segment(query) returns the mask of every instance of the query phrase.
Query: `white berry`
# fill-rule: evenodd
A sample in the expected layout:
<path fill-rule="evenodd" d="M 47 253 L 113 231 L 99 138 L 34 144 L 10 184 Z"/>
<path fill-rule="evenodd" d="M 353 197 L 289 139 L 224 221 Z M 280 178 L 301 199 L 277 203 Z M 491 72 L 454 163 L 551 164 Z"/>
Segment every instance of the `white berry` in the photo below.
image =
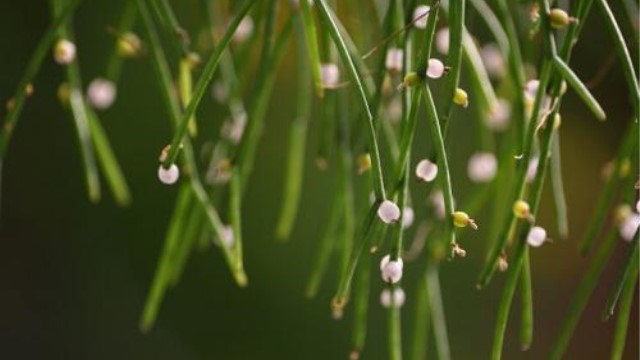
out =
<path fill-rule="evenodd" d="M 494 78 L 500 78 L 505 74 L 506 70 L 506 66 L 504 57 L 502 53 L 497 45 L 493 43 L 489 43 L 480 49 L 480 55 L 487 71 L 490 76 Z"/>
<path fill-rule="evenodd" d="M 236 43 L 242 43 L 251 37 L 253 33 L 254 27 L 254 23 L 251 17 L 247 16 L 248 17 L 244 17 L 238 25 L 233 35 L 233 41 Z"/>
<path fill-rule="evenodd" d="M 382 202 L 377 211 L 378 216 L 384 223 L 389 224 L 395 223 L 399 220 L 401 213 L 399 207 L 393 202 L 389 200 L 386 200 Z"/>
<path fill-rule="evenodd" d="M 526 177 L 526 182 L 528 183 L 532 183 L 536 177 L 538 164 L 539 160 L 536 156 L 530 160 L 530 161 L 527 168 Z"/>
<path fill-rule="evenodd" d="M 427 20 L 428 14 L 430 10 L 430 7 L 425 5 L 421 5 L 416 7 L 413 13 L 413 19 L 415 20 L 414 25 L 416 28 L 421 29 L 425 29 L 427 24 Z"/>
<path fill-rule="evenodd" d="M 115 100 L 117 91 L 115 85 L 112 81 L 102 78 L 95 78 L 89 85 L 87 92 L 87 96 L 89 101 L 94 108 L 102 110 L 109 108 Z"/>
<path fill-rule="evenodd" d="M 635 213 L 631 213 L 619 226 L 619 232 L 622 239 L 630 243 L 634 238 L 640 225 L 640 215 Z"/>
<path fill-rule="evenodd" d="M 442 28 L 436 33 L 435 38 L 435 44 L 437 49 L 440 53 L 445 55 L 448 54 L 449 48 L 449 39 L 450 33 L 449 28 L 445 27 L 446 28 Z"/>
<path fill-rule="evenodd" d="M 418 179 L 425 182 L 429 182 L 433 181 L 436 177 L 438 172 L 438 168 L 436 163 L 434 163 L 427 159 L 423 159 L 417 164 L 415 173 Z"/>
<path fill-rule="evenodd" d="M 158 171 L 158 177 L 161 182 L 168 185 L 173 184 L 178 180 L 179 176 L 179 171 L 178 167 L 174 164 L 173 164 L 168 168 L 170 169 L 166 169 L 161 165 L 159 166 Z"/>
<path fill-rule="evenodd" d="M 386 255 L 381 261 L 380 266 L 382 278 L 385 282 L 396 283 L 400 281 L 402 277 L 403 271 L 403 262 L 401 258 L 399 258 L 396 260 L 390 260 L 390 255 Z"/>
<path fill-rule="evenodd" d="M 436 190 L 432 192 L 430 196 L 429 195 L 429 200 L 434 210 L 435 215 L 440 219 L 444 219 L 446 210 L 444 200 L 444 193 L 440 190 Z"/>
<path fill-rule="evenodd" d="M 527 236 L 527 242 L 530 246 L 534 247 L 538 247 L 542 245 L 546 240 L 547 238 L 547 234 L 545 229 L 539 226 L 535 226 L 530 229 L 530 230 Z"/>
<path fill-rule="evenodd" d="M 484 152 L 474 154 L 470 157 L 467 169 L 470 180 L 476 183 L 484 183 L 493 180 L 497 171 L 498 164 L 494 153 Z"/>
<path fill-rule="evenodd" d="M 55 45 L 53 51 L 53 55 L 54 59 L 58 64 L 62 65 L 66 65 L 71 63 L 75 59 L 76 53 L 76 47 L 74 43 L 66 39 L 59 39 Z"/>
<path fill-rule="evenodd" d="M 428 60 L 428 64 L 427 68 L 426 73 L 427 76 L 433 79 L 437 79 L 443 76 L 445 72 L 445 67 L 441 60 L 434 58 L 432 58 Z"/>
<path fill-rule="evenodd" d="M 387 70 L 392 73 L 400 73 L 403 68 L 403 50 L 396 48 L 389 48 L 386 55 L 385 62 L 385 66 Z"/>
<path fill-rule="evenodd" d="M 490 109 L 487 117 L 485 123 L 487 127 L 495 131 L 502 131 L 506 129 L 509 123 L 509 119 L 511 114 L 511 106 L 509 102 L 505 99 L 499 98 L 496 103 L 493 104 Z"/>
<path fill-rule="evenodd" d="M 414 210 L 410 207 L 406 207 L 403 209 L 402 218 L 402 225 L 404 229 L 408 228 L 413 224 L 415 216 Z"/>
<path fill-rule="evenodd" d="M 229 248 L 233 246 L 234 240 L 234 235 L 232 227 L 229 225 L 225 225 L 222 229 L 220 241 L 223 245 Z"/>
<path fill-rule="evenodd" d="M 406 296 L 404 290 L 398 287 L 393 290 L 393 298 L 392 293 L 388 288 L 383 289 L 380 295 L 380 299 L 381 305 L 385 308 L 392 308 L 390 307 L 398 308 L 402 307 L 405 301 Z"/>
<path fill-rule="evenodd" d="M 528 81 L 525 86 L 525 92 L 527 96 L 528 94 L 531 98 L 535 98 L 537 92 L 540 84 L 539 80 L 534 79 L 529 81 Z"/>
<path fill-rule="evenodd" d="M 323 85 L 327 87 L 334 87 L 339 84 L 340 73 L 339 68 L 336 64 L 332 63 L 326 63 L 321 65 L 321 77 Z"/>

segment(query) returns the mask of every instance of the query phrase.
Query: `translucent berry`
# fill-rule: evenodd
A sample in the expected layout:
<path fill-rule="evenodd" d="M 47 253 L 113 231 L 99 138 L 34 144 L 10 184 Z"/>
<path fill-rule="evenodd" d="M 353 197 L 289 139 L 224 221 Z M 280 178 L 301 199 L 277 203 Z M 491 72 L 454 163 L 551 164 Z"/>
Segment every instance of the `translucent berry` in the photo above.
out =
<path fill-rule="evenodd" d="M 378 216 L 384 223 L 389 224 L 395 223 L 399 220 L 401 213 L 399 207 L 393 202 L 389 200 L 386 200 L 382 202 L 377 211 Z"/>
<path fill-rule="evenodd" d="M 161 182 L 168 185 L 173 184 L 179 179 L 179 171 L 178 167 L 174 164 L 173 164 L 168 168 L 170 169 L 165 169 L 161 164 L 158 170 L 158 177 Z"/>

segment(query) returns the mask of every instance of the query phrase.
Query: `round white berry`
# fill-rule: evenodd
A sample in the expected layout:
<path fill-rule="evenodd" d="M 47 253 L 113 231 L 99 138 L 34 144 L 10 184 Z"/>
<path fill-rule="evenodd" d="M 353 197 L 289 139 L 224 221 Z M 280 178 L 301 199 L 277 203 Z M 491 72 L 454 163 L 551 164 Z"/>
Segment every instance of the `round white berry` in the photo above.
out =
<path fill-rule="evenodd" d="M 174 164 L 173 164 L 168 168 L 170 169 L 166 169 L 161 165 L 159 166 L 158 171 L 158 177 L 161 182 L 168 185 L 173 184 L 178 180 L 179 176 L 179 171 L 178 167 Z"/>
<path fill-rule="evenodd" d="M 444 195 L 441 190 L 436 190 L 432 192 L 430 196 L 429 195 L 429 200 L 433 208 L 435 214 L 438 219 L 444 219 L 446 210 L 445 211 Z"/>
<path fill-rule="evenodd" d="M 242 43 L 251 37 L 253 33 L 254 27 L 254 23 L 251 17 L 245 16 L 238 25 L 233 35 L 233 41 L 236 43 Z"/>
<path fill-rule="evenodd" d="M 385 66 L 387 70 L 392 73 L 400 73 L 403 68 L 403 50 L 396 48 L 389 48 L 386 55 L 385 62 Z"/>
<path fill-rule="evenodd" d="M 470 157 L 467 170 L 470 180 L 476 183 L 484 183 L 493 180 L 497 170 L 497 161 L 495 156 L 493 153 L 485 152 L 476 153 Z"/>
<path fill-rule="evenodd" d="M 436 48 L 440 53 L 444 55 L 448 54 L 449 48 L 449 39 L 450 33 L 449 28 L 446 27 L 439 29 L 435 36 L 435 42 Z"/>
<path fill-rule="evenodd" d="M 416 177 L 420 180 L 425 182 L 429 182 L 433 181 L 436 177 L 438 172 L 438 168 L 436 163 L 434 163 L 427 159 L 423 159 L 417 164 L 415 174 L 416 172 Z"/>
<path fill-rule="evenodd" d="M 480 55 L 487 71 L 490 76 L 494 78 L 500 78 L 505 74 L 506 70 L 506 66 L 504 57 L 502 53 L 497 45 L 493 43 L 489 43 L 484 46 L 480 49 Z"/>
<path fill-rule="evenodd" d="M 402 218 L 402 225 L 404 229 L 408 228 L 413 224 L 415 216 L 414 210 L 410 207 L 406 207 L 403 209 Z"/>
<path fill-rule="evenodd" d="M 94 108 L 102 110 L 109 108 L 115 100 L 117 91 L 115 85 L 112 81 L 102 78 L 95 78 L 89 85 L 87 91 L 87 96 L 90 103 Z"/>
<path fill-rule="evenodd" d="M 234 240 L 234 233 L 232 227 L 229 225 L 224 225 L 222 229 L 220 241 L 223 245 L 229 248 L 233 246 Z"/>
<path fill-rule="evenodd" d="M 428 64 L 427 68 L 426 73 L 427 76 L 433 79 L 437 79 L 443 76 L 445 72 L 445 67 L 441 60 L 434 58 L 432 58 L 428 60 Z"/>
<path fill-rule="evenodd" d="M 538 164 L 539 160 L 537 156 L 533 158 L 532 157 L 528 165 L 526 175 L 526 182 L 528 183 L 532 183 L 536 177 Z"/>
<path fill-rule="evenodd" d="M 53 51 L 53 55 L 54 59 L 58 64 L 62 65 L 66 65 L 70 63 L 75 59 L 76 53 L 76 47 L 74 43 L 66 39 L 59 39 L 55 45 Z"/>
<path fill-rule="evenodd" d="M 535 79 L 528 81 L 525 86 L 525 94 L 531 97 L 531 98 L 535 98 L 537 92 L 540 84 L 539 80 Z"/>
<path fill-rule="evenodd" d="M 339 84 L 340 73 L 339 68 L 336 64 L 332 63 L 326 63 L 321 65 L 321 77 L 323 85 L 327 87 L 334 87 Z"/>
<path fill-rule="evenodd" d="M 425 29 L 427 24 L 427 20 L 428 14 L 430 10 L 430 7 L 425 5 L 421 5 L 416 7 L 413 13 L 413 19 L 415 20 L 414 25 L 416 28 L 421 29 Z"/>
<path fill-rule="evenodd" d="M 634 238 L 640 225 L 640 215 L 635 213 L 631 213 L 623 222 L 620 223 L 619 228 L 619 232 L 622 239 L 630 243 Z"/>
<path fill-rule="evenodd" d="M 546 240 L 547 238 L 547 234 L 545 229 L 539 226 L 535 226 L 530 229 L 530 230 L 527 236 L 527 242 L 530 246 L 534 247 L 538 247 L 542 245 Z"/>
<path fill-rule="evenodd" d="M 402 277 L 403 271 L 403 262 L 401 258 L 399 258 L 396 260 L 390 260 L 390 256 L 386 255 L 382 260 L 380 265 L 382 278 L 385 282 L 396 283 L 400 281 Z"/>
<path fill-rule="evenodd" d="M 378 217 L 385 223 L 389 224 L 397 222 L 399 220 L 401 213 L 399 207 L 393 202 L 389 200 L 384 200 L 380 205 L 377 211 Z"/>
<path fill-rule="evenodd" d="M 509 119 L 511 114 L 511 105 L 507 100 L 502 98 L 498 98 L 496 103 L 493 104 L 490 109 L 487 117 L 485 123 L 487 127 L 495 131 L 502 131 L 506 129 L 509 123 Z"/>
<path fill-rule="evenodd" d="M 405 293 L 403 289 L 399 287 L 393 289 L 393 298 L 391 292 L 388 288 L 383 289 L 380 295 L 380 299 L 381 305 L 385 308 L 392 308 L 390 307 L 398 308 L 402 307 L 405 301 L 405 297 L 406 297 Z"/>

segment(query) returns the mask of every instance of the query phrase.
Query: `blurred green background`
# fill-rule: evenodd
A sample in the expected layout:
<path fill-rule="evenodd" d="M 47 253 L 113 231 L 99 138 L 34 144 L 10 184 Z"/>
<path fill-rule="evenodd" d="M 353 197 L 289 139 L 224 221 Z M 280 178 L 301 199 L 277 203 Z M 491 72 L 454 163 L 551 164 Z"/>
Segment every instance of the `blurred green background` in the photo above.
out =
<path fill-rule="evenodd" d="M 294 80 L 289 71 L 295 60 L 292 46 L 278 76 L 257 161 L 244 205 L 245 262 L 250 281 L 248 289 L 236 288 L 216 247 L 192 255 L 180 284 L 167 294 L 154 329 L 145 336 L 138 331 L 138 321 L 162 245 L 177 188 L 161 185 L 156 176 L 158 153 L 171 136 L 168 120 L 147 58 L 126 62 L 114 107 L 100 115 L 132 189 L 133 203 L 128 209 L 117 208 L 105 189 L 102 203 L 95 205 L 88 203 L 72 120 L 59 104 L 55 90 L 64 77 L 61 68 L 48 58 L 35 82 L 35 94 L 28 101 L 14 135 L 3 169 L 0 228 L 0 358 L 155 359 L 345 359 L 349 352 L 351 313 L 339 322 L 330 317 L 329 302 L 334 290 L 336 270 L 331 272 L 317 299 L 305 300 L 304 291 L 317 241 L 328 216 L 327 194 L 333 191 L 333 172 L 321 173 L 313 165 L 317 123 L 312 123 L 302 203 L 291 243 L 277 243 L 272 236 L 281 199 L 288 124 L 293 116 Z M 539 218 L 556 242 L 532 251 L 533 283 L 536 327 L 533 347 L 527 352 L 518 351 L 517 300 L 507 332 L 505 359 L 545 359 L 577 284 L 592 258 L 579 256 L 575 247 L 602 187 L 601 166 L 613 156 L 630 116 L 626 85 L 616 66 L 593 92 L 609 115 L 607 123 L 598 123 L 572 92 L 564 105 L 562 130 L 563 168 L 569 208 L 571 238 L 558 240 L 551 200 L 547 192 Z M 466 259 L 443 264 L 441 281 L 453 359 L 480 359 L 488 357 L 503 276 L 482 292 L 476 291 L 474 282 L 485 255 L 486 240 L 482 229 L 461 240 L 469 253 Z M 0 1 L 0 100 L 9 99 L 50 16 L 47 1 Z M 74 22 L 77 35 L 78 55 L 85 83 L 102 73 L 114 39 L 106 30 L 117 18 L 123 1 L 87 1 L 80 7 Z M 600 322 L 600 314 L 626 245 L 621 242 L 584 314 L 566 357 L 570 359 L 601 359 L 609 357 L 614 321 Z M 595 74 L 614 49 L 595 10 L 571 63 L 577 73 L 586 80 Z M 452 129 L 451 148 L 454 189 L 458 198 L 463 200 L 473 189 L 466 178 L 466 160 L 471 152 L 472 130 L 463 114 Z M 386 316 L 377 299 L 382 283 L 373 281 L 366 359 L 386 359 Z M 411 263 L 405 272 L 408 299 L 403 312 L 406 347 L 412 326 L 415 288 L 422 266 Z M 638 359 L 638 304 L 635 298 L 625 358 Z M 207 97 L 199 120 L 215 130 L 226 115 Z M 191 30 L 190 20 L 200 1 L 174 2 L 183 23 Z M 344 11 L 350 11 L 349 27 L 357 27 L 367 12 L 357 12 L 356 2 L 341 2 Z M 426 125 L 419 125 L 416 152 L 427 149 Z M 489 218 L 475 213 L 479 225 Z"/>

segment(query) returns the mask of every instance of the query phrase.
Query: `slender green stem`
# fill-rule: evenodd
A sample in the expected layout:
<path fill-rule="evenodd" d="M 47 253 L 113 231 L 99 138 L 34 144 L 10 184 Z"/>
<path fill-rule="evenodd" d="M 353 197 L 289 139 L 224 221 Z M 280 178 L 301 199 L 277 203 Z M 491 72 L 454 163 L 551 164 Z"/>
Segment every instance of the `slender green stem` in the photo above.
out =
<path fill-rule="evenodd" d="M 640 115 L 640 87 L 635 70 L 637 66 L 634 65 L 632 60 L 623 35 L 619 27 L 614 15 L 609 6 L 606 0 L 596 0 L 596 4 L 597 4 L 604 17 L 605 23 L 609 31 L 610 31 L 617 55 L 620 60 L 623 73 L 629 87 L 631 100 L 635 110 L 635 116 L 637 120 Z"/>
<path fill-rule="evenodd" d="M 229 211 L 229 215 L 233 233 L 233 246 L 235 263 L 238 268 L 243 268 L 243 248 L 241 214 L 242 192 L 241 174 L 239 168 L 234 168 L 230 181 Z"/>
<path fill-rule="evenodd" d="M 344 39 L 334 20 L 328 7 L 324 0 L 313 0 L 319 10 L 321 19 L 326 31 L 329 31 L 334 43 L 352 81 L 358 91 L 359 99 L 363 108 L 368 124 L 367 132 L 369 145 L 369 150 L 372 160 L 372 177 L 374 193 L 378 201 L 382 201 L 386 199 L 384 182 L 381 165 L 379 149 L 376 134 L 374 120 L 367 97 L 367 93 L 364 88 L 361 76 L 355 67 L 354 63 L 345 43 Z"/>
<path fill-rule="evenodd" d="M 625 258 L 622 262 L 620 275 L 619 275 L 614 284 L 612 293 L 608 299 L 602 314 L 602 320 L 606 321 L 614 314 L 615 308 L 625 285 L 629 280 L 630 277 L 634 277 L 637 273 L 640 256 L 639 258 L 638 245 L 639 241 L 637 236 L 635 236 L 632 244 L 626 254 Z"/>
<path fill-rule="evenodd" d="M 188 34 L 185 29 L 181 27 L 168 1 L 169 0 L 148 0 L 155 13 L 158 18 L 159 22 L 163 27 L 166 33 L 171 34 L 172 44 L 177 52 L 178 51 L 181 57 L 183 57 L 187 55 L 189 51 L 189 47 L 190 39 Z"/>
<path fill-rule="evenodd" d="M 118 51 L 118 38 L 132 29 L 136 18 L 137 12 L 136 6 L 134 1 L 128 1 L 124 6 L 117 24 L 114 29 L 115 33 L 115 40 L 113 49 L 111 52 L 107 61 L 105 72 L 105 78 L 116 84 L 119 80 L 124 59 Z"/>
<path fill-rule="evenodd" d="M 446 150 L 440 124 L 431 92 L 428 84 L 425 84 L 423 89 L 427 113 L 427 120 L 429 124 L 432 140 L 437 154 L 438 176 L 439 182 L 443 188 L 445 214 L 445 218 L 443 238 L 443 246 L 446 248 L 455 243 L 455 234 L 453 230 L 453 221 L 452 217 L 454 212 L 454 204 L 451 179 Z"/>
<path fill-rule="evenodd" d="M 315 92 L 317 97 L 322 98 L 324 95 L 324 85 L 321 76 L 321 66 L 317 33 L 310 5 L 307 1 L 299 1 L 301 16 L 303 24 L 303 31 L 306 38 L 306 44 L 310 63 L 311 73 L 315 86 Z"/>
<path fill-rule="evenodd" d="M 590 92 L 586 86 L 578 77 L 568 65 L 557 56 L 553 57 L 555 68 L 572 87 L 583 101 L 589 108 L 599 121 L 604 121 L 606 118 L 606 114 L 600 105 Z"/>
<path fill-rule="evenodd" d="M 560 141 L 559 132 L 556 132 L 553 141 L 551 152 L 551 159 L 550 170 L 552 187 L 554 198 L 554 203 L 556 211 L 556 221 L 559 235 L 563 238 L 568 238 L 569 234 L 567 207 L 563 181 L 562 174 L 560 147 Z"/>
<path fill-rule="evenodd" d="M 580 318 L 604 268 L 612 254 L 618 242 L 617 228 L 613 228 L 609 232 L 599 249 L 592 263 L 579 284 L 575 294 L 568 308 L 568 312 L 559 331 L 558 335 L 555 339 L 549 359 L 561 359 L 572 336 Z"/>
<path fill-rule="evenodd" d="M 173 272 L 170 259 L 178 244 L 184 225 L 184 214 L 186 213 L 193 195 L 190 188 L 186 183 L 180 186 L 176 203 L 166 235 L 162 253 L 158 260 L 157 267 L 151 287 L 147 296 L 142 316 L 140 320 L 140 330 L 145 333 L 149 331 L 154 325 L 161 303 Z"/>
<path fill-rule="evenodd" d="M 351 359 L 357 359 L 364 348 L 366 340 L 367 330 L 367 319 L 369 303 L 370 285 L 370 256 L 365 256 L 358 270 L 354 292 L 354 313 L 353 317 L 354 323 L 352 334 L 351 344 L 352 348 Z"/>
<path fill-rule="evenodd" d="M 131 196 L 130 191 L 123 173 L 106 134 L 97 116 L 89 106 L 84 106 L 87 111 L 89 130 L 99 165 L 106 179 L 112 194 L 117 204 L 121 206 L 128 206 L 131 202 Z"/>
<path fill-rule="evenodd" d="M 173 125 L 176 127 L 180 124 L 180 112 L 178 102 L 173 92 L 170 71 L 157 34 L 144 0 L 137 0 L 138 7 L 142 21 L 147 33 L 152 54 L 154 69 L 161 93 L 163 102 L 166 107 Z M 223 239 L 223 225 L 217 212 L 210 200 L 200 181 L 197 167 L 190 140 L 186 137 L 183 143 L 184 153 L 184 159 L 190 171 L 190 186 L 195 195 L 198 202 L 206 215 L 208 226 L 218 240 Z M 222 252 L 238 286 L 245 286 L 247 282 L 246 275 L 244 269 L 234 262 L 233 256 L 230 250 L 226 246 L 221 246 Z"/>
<path fill-rule="evenodd" d="M 451 116 L 451 112 L 453 108 L 453 100 L 455 92 L 459 85 L 461 71 L 462 53 L 463 34 L 465 18 L 465 12 L 466 0 L 450 0 L 449 15 L 449 49 L 446 62 L 451 69 L 447 75 L 444 93 L 444 106 L 441 118 L 442 121 L 449 122 Z"/>
<path fill-rule="evenodd" d="M 431 314 L 429 310 L 429 295 L 427 285 L 425 280 L 422 277 L 420 282 L 419 280 L 415 304 L 416 304 L 416 309 L 414 313 L 414 322 L 413 335 L 410 360 L 422 360 L 427 359 L 429 331 L 431 321 Z"/>
<path fill-rule="evenodd" d="M 520 343 L 522 350 L 528 350 L 533 340 L 534 314 L 530 263 L 529 254 L 524 254 L 522 269 L 520 273 L 520 288 L 521 306 Z"/>
<path fill-rule="evenodd" d="M 469 0 L 470 4 L 475 8 L 477 13 L 485 23 L 505 56 L 508 56 L 510 52 L 510 46 L 509 39 L 505 30 L 496 15 L 484 0 Z"/>
<path fill-rule="evenodd" d="M 451 358 L 450 353 L 446 322 L 440 287 L 438 266 L 433 263 L 427 264 L 426 276 L 427 292 L 428 292 L 431 314 L 431 318 L 433 322 L 433 328 L 438 359 L 443 360 L 447 360 Z"/>
<path fill-rule="evenodd" d="M 209 57 L 202 74 L 197 83 L 193 92 L 193 96 L 189 102 L 181 117 L 173 138 L 171 142 L 171 146 L 166 158 L 162 165 L 166 170 L 175 162 L 190 120 L 194 114 L 208 88 L 210 82 L 223 53 L 230 41 L 238 26 L 244 17 L 256 2 L 256 0 L 246 0 L 236 15 L 230 23 L 222 38 L 215 48 L 213 54 Z"/>
<path fill-rule="evenodd" d="M 394 304 L 394 292 L 398 285 L 389 285 L 388 288 L 391 293 L 391 305 L 388 311 L 388 324 L 389 322 L 388 330 L 389 352 L 389 360 L 402 360 L 402 347 L 401 324 L 401 316 L 400 307 Z"/>
<path fill-rule="evenodd" d="M 637 123 L 631 122 L 628 126 L 626 133 L 622 141 L 615 159 L 611 176 L 608 178 L 603 190 L 600 194 L 598 201 L 581 240 L 579 244 L 579 249 L 583 255 L 590 252 L 595 242 L 596 237 L 598 236 L 606 220 L 608 211 L 612 204 L 621 178 L 621 173 L 620 169 L 624 161 L 637 145 L 638 141 L 638 130 Z"/>
<path fill-rule="evenodd" d="M 618 360 L 622 359 L 624 351 L 631 312 L 634 303 L 633 300 L 634 296 L 637 292 L 635 290 L 638 277 L 638 267 L 636 261 L 636 266 L 632 269 L 632 273 L 625 282 L 622 296 L 620 303 L 619 311 L 615 327 L 613 344 L 611 356 L 611 360 Z"/>
<path fill-rule="evenodd" d="M 299 18 L 295 23 L 297 45 L 298 79 L 296 110 L 295 118 L 290 127 L 289 141 L 289 145 L 285 175 L 284 197 L 280 214 L 276 229 L 276 237 L 281 240 L 288 240 L 297 215 L 305 162 L 305 155 L 307 132 L 311 109 L 311 79 L 309 75 L 309 65 L 304 58 L 305 54 L 305 42 L 301 30 L 302 25 Z"/>
<path fill-rule="evenodd" d="M 8 145 L 24 105 L 26 99 L 29 94 L 28 89 L 31 85 L 39 71 L 42 63 L 49 50 L 51 45 L 56 38 L 58 30 L 63 26 L 74 11 L 81 0 L 70 0 L 62 7 L 41 38 L 34 51 L 30 59 L 18 85 L 16 92 L 12 99 L 12 106 L 6 114 L 0 135 L 0 159 L 4 158 L 7 151 Z"/>

